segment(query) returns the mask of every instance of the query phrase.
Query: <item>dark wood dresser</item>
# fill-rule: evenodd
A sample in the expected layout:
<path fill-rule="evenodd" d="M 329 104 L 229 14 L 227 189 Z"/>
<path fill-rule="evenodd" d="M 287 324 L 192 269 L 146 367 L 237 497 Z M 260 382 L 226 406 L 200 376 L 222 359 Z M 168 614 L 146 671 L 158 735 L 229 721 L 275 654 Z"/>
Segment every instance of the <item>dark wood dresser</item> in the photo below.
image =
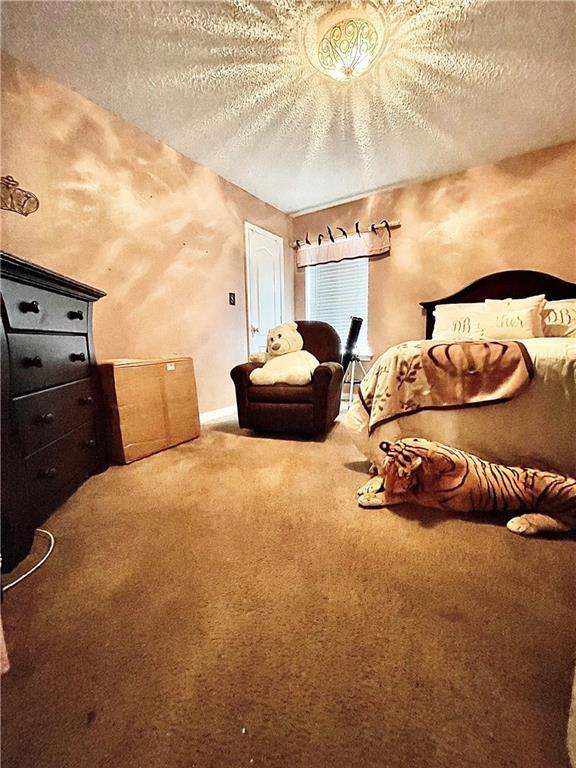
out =
<path fill-rule="evenodd" d="M 106 455 L 101 423 L 101 403 L 92 336 L 92 305 L 105 293 L 1 251 L 0 256 L 2 329 L 0 338 L 1 350 L 1 391 L 2 571 L 9 572 L 28 554 L 36 528 L 89 476 L 106 468 Z"/>

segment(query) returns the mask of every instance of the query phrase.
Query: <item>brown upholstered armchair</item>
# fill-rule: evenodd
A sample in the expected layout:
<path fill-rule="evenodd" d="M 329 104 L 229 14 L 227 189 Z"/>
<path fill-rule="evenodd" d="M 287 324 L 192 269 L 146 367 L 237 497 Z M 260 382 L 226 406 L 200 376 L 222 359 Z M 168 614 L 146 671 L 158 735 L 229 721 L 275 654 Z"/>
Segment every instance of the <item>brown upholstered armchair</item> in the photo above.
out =
<path fill-rule="evenodd" d="M 296 321 L 304 341 L 303 348 L 315 356 L 322 363 L 316 368 L 310 385 L 296 386 L 281 384 L 261 386 L 252 385 L 249 378 L 250 372 L 262 364 L 248 363 L 237 366 L 230 371 L 236 390 L 239 426 L 258 431 L 315 434 L 326 433 L 338 415 L 340 408 L 342 382 L 344 373 L 341 363 L 340 338 L 332 326 L 321 321 Z"/>

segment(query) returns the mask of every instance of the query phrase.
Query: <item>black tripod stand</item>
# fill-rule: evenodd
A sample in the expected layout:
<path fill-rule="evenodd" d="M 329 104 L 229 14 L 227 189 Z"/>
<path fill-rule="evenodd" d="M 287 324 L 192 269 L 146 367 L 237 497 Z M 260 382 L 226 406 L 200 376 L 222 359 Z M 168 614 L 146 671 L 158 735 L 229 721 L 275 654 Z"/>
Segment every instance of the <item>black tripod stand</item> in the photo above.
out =
<path fill-rule="evenodd" d="M 349 383 L 348 409 L 351 406 L 354 392 L 354 387 L 356 384 L 360 384 L 366 374 L 366 371 L 360 358 L 356 354 L 352 354 L 349 365 L 344 377 L 343 383 Z M 360 369 L 363 375 L 359 378 L 355 378 L 356 372 L 356 364 Z"/>

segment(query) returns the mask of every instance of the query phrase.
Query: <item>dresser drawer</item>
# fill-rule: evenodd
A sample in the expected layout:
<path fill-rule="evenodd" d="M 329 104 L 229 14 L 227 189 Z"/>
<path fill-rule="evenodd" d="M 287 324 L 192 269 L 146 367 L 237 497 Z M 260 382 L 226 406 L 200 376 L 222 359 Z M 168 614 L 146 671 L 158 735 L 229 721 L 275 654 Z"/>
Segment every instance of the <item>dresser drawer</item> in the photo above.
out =
<path fill-rule="evenodd" d="M 48 390 L 19 397 L 13 400 L 13 407 L 19 432 L 25 455 L 32 453 L 93 418 L 94 406 L 93 384 L 90 379 L 63 385 Z"/>
<path fill-rule="evenodd" d="M 87 337 L 44 334 L 12 334 L 8 334 L 11 365 L 11 388 L 13 396 L 67 382 L 87 378 L 90 374 L 90 366 L 87 345 Z"/>
<path fill-rule="evenodd" d="M 81 480 L 93 473 L 97 463 L 97 448 L 93 425 L 89 423 L 80 427 L 37 452 L 25 461 L 27 482 L 27 489 L 31 503 L 44 503 L 47 498 L 58 493 L 65 486 L 77 479 Z"/>
<path fill-rule="evenodd" d="M 2 279 L 2 294 L 8 318 L 10 328 L 21 330 L 34 330 L 61 331 L 73 333 L 87 333 L 88 325 L 88 302 L 6 279 Z"/>

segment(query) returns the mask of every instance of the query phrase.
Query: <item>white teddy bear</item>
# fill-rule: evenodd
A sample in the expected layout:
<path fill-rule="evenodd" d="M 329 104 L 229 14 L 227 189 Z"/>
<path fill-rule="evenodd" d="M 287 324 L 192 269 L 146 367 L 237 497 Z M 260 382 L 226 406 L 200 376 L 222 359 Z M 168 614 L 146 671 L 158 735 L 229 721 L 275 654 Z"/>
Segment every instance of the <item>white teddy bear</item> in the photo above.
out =
<path fill-rule="evenodd" d="M 257 385 L 271 385 L 277 383 L 282 383 L 292 385 L 305 385 L 311 382 L 313 372 L 320 363 L 314 355 L 302 349 L 304 340 L 297 330 L 297 324 L 290 320 L 268 331 L 267 353 L 254 353 L 250 355 L 250 362 L 263 362 L 265 366 L 253 370 L 250 374 L 251 383 Z"/>

